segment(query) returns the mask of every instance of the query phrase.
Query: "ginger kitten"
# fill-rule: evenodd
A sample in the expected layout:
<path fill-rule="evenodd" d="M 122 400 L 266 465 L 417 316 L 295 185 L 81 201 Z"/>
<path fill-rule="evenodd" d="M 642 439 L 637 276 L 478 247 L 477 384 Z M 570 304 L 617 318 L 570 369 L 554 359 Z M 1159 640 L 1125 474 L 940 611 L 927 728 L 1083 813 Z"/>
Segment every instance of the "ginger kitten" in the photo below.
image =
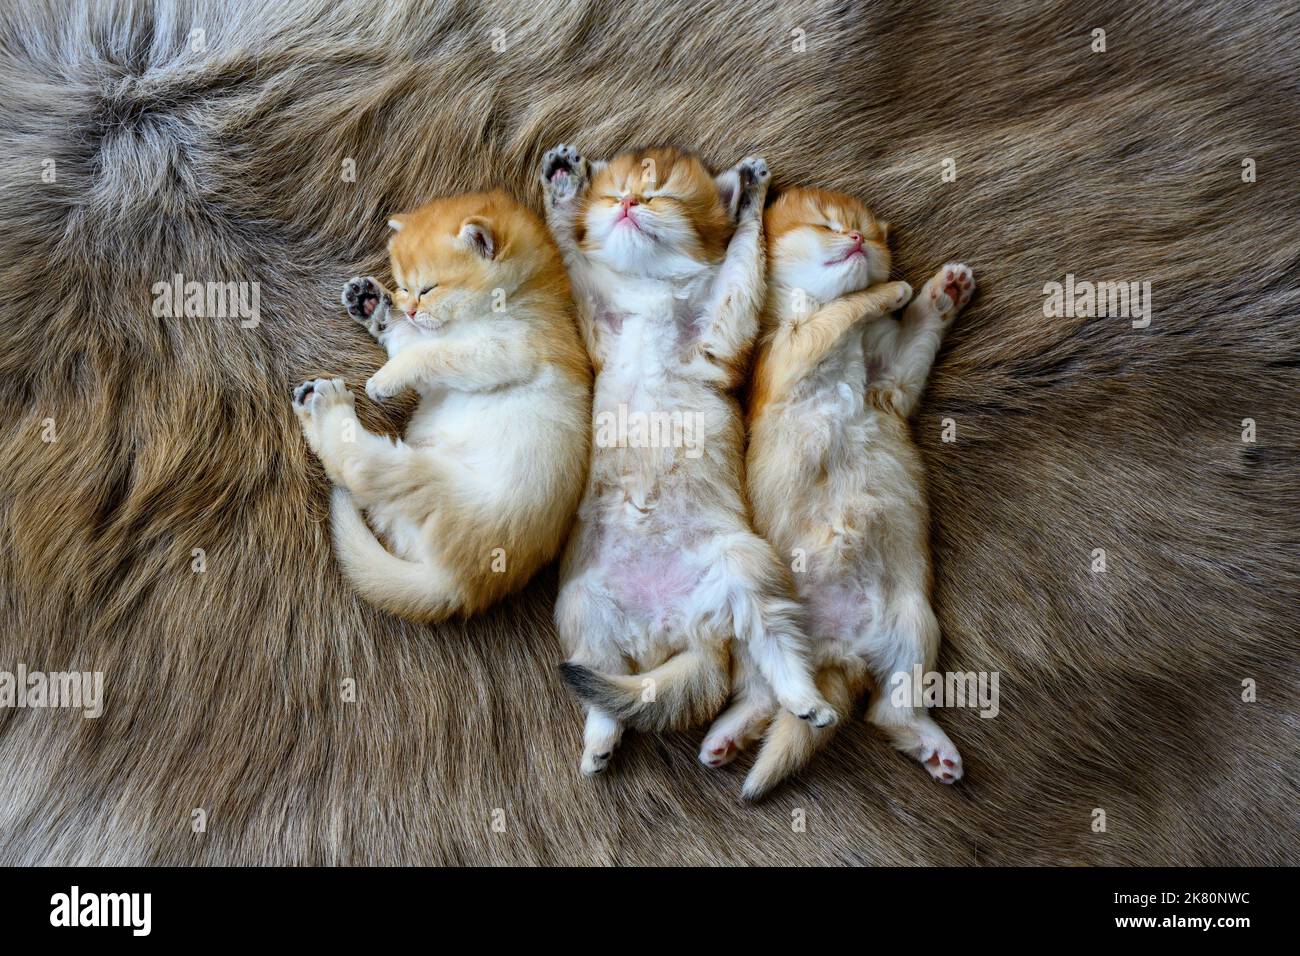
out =
<path fill-rule="evenodd" d="M 345 576 L 368 601 L 394 614 L 425 621 L 476 612 L 518 588 L 558 553 L 581 495 L 589 451 L 590 368 L 575 326 L 568 282 L 558 251 L 538 217 L 501 191 L 440 199 L 393 219 L 389 249 L 396 290 L 390 292 L 372 278 L 354 278 L 345 285 L 342 298 L 347 311 L 384 346 L 390 359 L 366 383 L 368 397 L 379 402 L 412 388 L 421 398 L 401 441 L 367 432 L 356 417 L 353 397 L 341 379 L 308 381 L 295 390 L 294 405 L 306 439 L 335 485 L 331 506 L 335 549 Z"/>
<path fill-rule="evenodd" d="M 762 208 L 770 173 L 762 159 L 749 158 L 716 178 L 693 156 L 665 148 L 625 153 L 608 162 L 590 162 L 563 144 L 545 154 L 541 171 L 548 221 L 568 268 L 583 333 L 597 373 L 593 421 L 597 437 L 585 496 L 562 565 L 555 621 L 567 652 L 566 679 L 588 707 L 581 770 L 588 775 L 604 771 L 626 725 L 655 729 L 685 726 L 716 714 L 729 691 L 728 650 L 754 660 L 780 704 L 820 727 L 835 717 L 812 681 L 789 577 L 769 545 L 751 530 L 741 489 L 743 428 L 732 390 L 741 382 L 755 334 L 763 289 Z"/>
<path fill-rule="evenodd" d="M 877 691 L 867 715 L 899 749 L 920 761 L 936 780 L 951 784 L 963 775 L 959 751 L 919 703 L 893 701 L 893 675 L 932 669 L 941 635 L 930 605 L 931 574 L 923 465 L 910 437 L 908 419 L 918 402 L 943 334 L 975 290 L 973 275 L 966 265 L 948 264 L 913 298 L 906 282 L 889 282 L 888 228 L 851 196 L 812 189 L 795 189 L 782 194 L 765 215 L 770 246 L 767 303 L 750 400 L 747 481 L 755 525 L 782 557 L 803 567 L 793 576 L 806 612 L 818 684 L 842 717 L 871 683 Z M 755 799 L 805 763 L 830 734 L 776 712 L 766 688 L 751 680 L 707 737 L 700 758 L 711 765 L 728 761 L 771 721 L 767 736 L 744 786 L 744 796 Z M 888 314 L 911 300 L 900 321 Z"/>

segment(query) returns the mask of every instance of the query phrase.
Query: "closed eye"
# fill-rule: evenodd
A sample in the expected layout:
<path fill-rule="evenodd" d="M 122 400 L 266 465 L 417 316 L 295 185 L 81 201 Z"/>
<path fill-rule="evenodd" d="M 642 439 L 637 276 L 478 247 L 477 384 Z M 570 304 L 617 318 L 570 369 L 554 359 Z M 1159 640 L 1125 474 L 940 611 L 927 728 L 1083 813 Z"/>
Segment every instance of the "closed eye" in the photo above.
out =
<path fill-rule="evenodd" d="M 420 290 L 419 295 L 422 296 L 433 290 L 436 286 L 436 284 L 427 286 Z"/>

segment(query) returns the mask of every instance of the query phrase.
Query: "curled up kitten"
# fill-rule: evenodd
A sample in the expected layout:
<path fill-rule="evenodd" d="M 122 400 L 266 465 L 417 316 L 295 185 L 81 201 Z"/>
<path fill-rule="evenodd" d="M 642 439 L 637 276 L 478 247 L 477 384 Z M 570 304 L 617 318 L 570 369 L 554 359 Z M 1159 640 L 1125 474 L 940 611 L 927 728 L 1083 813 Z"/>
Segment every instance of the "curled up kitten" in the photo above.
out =
<path fill-rule="evenodd" d="M 541 166 L 548 221 L 569 270 L 583 336 L 597 373 L 593 414 L 595 444 L 588 484 L 562 566 L 555 622 L 569 658 L 564 675 L 587 709 L 581 770 L 588 775 L 604 771 L 626 725 L 649 729 L 687 726 L 714 716 L 729 694 L 729 649 L 754 661 L 780 705 L 819 727 L 835 716 L 812 682 L 790 578 L 769 545 L 751 530 L 741 488 L 743 429 L 732 391 L 744 376 L 763 292 L 762 208 L 770 173 L 762 159 L 749 158 L 715 179 L 696 157 L 666 148 L 625 153 L 608 162 L 589 162 L 569 146 L 548 151 Z"/>
<path fill-rule="evenodd" d="M 750 396 L 747 483 L 756 527 L 786 560 L 800 560 L 795 586 L 804 605 L 818 684 L 842 717 L 872 684 L 876 691 L 867 716 L 897 748 L 919 760 L 936 780 L 951 784 L 963 775 L 959 752 L 918 701 L 896 700 L 896 673 L 911 677 L 914 664 L 932 670 L 941 635 L 930 604 L 931 574 L 923 465 L 910 436 L 908 418 L 916 407 L 944 333 L 975 290 L 973 274 L 964 264 L 945 265 L 914 298 L 907 283 L 886 281 L 891 267 L 886 226 L 851 196 L 799 188 L 782 194 L 765 214 L 769 248 L 768 297 Z M 707 764 L 726 762 L 767 727 L 767 735 L 743 788 L 745 797 L 758 798 L 805 763 L 830 734 L 777 711 L 760 677 L 739 679 L 734 703 L 712 728 L 700 755 Z M 907 304 L 900 321 L 889 314 Z"/>
<path fill-rule="evenodd" d="M 396 290 L 390 292 L 372 278 L 354 278 L 343 287 L 343 306 L 386 349 L 389 359 L 365 385 L 370 399 L 381 402 L 411 388 L 421 398 L 401 441 L 370 433 L 357 420 L 353 397 L 341 379 L 318 379 L 298 386 L 293 403 L 305 437 L 335 486 L 331 504 L 334 547 L 345 576 L 370 603 L 401 616 L 427 621 L 478 611 L 521 586 L 560 549 L 582 491 L 589 455 L 590 367 L 575 326 L 568 283 L 558 251 L 538 217 L 503 192 L 443 198 L 393 220 L 389 249 Z"/>

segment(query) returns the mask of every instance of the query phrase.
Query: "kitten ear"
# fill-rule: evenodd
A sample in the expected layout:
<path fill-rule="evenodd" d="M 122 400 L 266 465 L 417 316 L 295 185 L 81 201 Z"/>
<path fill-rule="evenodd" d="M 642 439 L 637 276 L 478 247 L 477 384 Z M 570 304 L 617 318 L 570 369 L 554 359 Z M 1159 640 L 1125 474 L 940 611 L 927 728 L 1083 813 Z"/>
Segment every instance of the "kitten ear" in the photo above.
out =
<path fill-rule="evenodd" d="M 466 243 L 476 252 L 485 258 L 490 259 L 494 258 L 496 250 L 496 242 L 488 220 L 480 216 L 473 216 L 464 220 L 458 234 L 459 238 Z"/>
<path fill-rule="evenodd" d="M 720 198 L 730 220 L 734 221 L 737 215 L 741 193 L 741 186 L 740 177 L 737 169 L 733 168 L 715 177 L 715 182 Z"/>
<path fill-rule="evenodd" d="M 394 215 L 388 219 L 387 224 L 393 231 L 397 232 L 401 231 L 406 224 L 405 216 L 401 215 Z"/>

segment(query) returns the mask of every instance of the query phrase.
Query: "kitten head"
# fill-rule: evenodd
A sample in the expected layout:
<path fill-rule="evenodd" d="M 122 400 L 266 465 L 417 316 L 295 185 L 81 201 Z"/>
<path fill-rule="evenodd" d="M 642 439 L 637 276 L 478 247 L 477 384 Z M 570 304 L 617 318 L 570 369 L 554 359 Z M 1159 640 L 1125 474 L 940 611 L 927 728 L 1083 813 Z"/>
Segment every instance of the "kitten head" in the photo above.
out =
<path fill-rule="evenodd" d="M 733 226 L 733 198 L 724 177 L 715 178 L 698 158 L 668 146 L 624 153 L 603 164 L 595 164 L 580 216 L 580 239 L 585 253 L 616 271 L 638 275 L 662 276 L 721 261 Z"/>
<path fill-rule="evenodd" d="M 394 232 L 388 244 L 395 287 L 393 298 L 395 308 L 417 322 L 431 323 L 439 299 L 454 291 L 489 294 L 499 289 L 507 296 L 529 280 L 560 268 L 555 248 L 541 221 L 529 210 L 500 190 L 438 199 L 408 213 L 393 216 L 388 222 Z"/>
<path fill-rule="evenodd" d="M 889 226 L 875 217 L 864 205 L 849 195 L 812 188 L 784 190 L 764 214 L 769 253 L 769 281 L 786 287 L 802 290 L 818 301 L 827 302 L 887 279 L 891 268 L 891 258 L 888 243 Z"/>

